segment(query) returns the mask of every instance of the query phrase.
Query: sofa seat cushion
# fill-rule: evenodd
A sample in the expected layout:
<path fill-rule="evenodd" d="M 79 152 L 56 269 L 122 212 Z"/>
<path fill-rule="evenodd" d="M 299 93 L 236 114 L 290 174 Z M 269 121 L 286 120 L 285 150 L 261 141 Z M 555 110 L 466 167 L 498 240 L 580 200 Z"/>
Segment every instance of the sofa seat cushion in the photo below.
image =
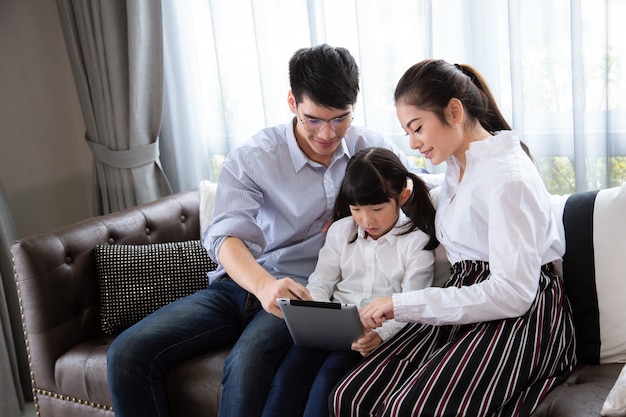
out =
<path fill-rule="evenodd" d="M 165 379 L 166 388 L 172 414 L 178 416 L 217 416 L 219 403 L 221 397 L 222 387 L 221 383 L 224 364 L 231 347 L 225 347 L 186 361 L 169 371 Z"/>
<path fill-rule="evenodd" d="M 533 413 L 531 417 L 560 417 L 583 416 L 599 416 L 604 401 L 624 365 L 622 364 L 589 365 L 581 364 L 575 368 L 566 381 L 550 392 Z"/>
<path fill-rule="evenodd" d="M 601 415 L 609 417 L 626 416 L 626 367 L 624 365 L 617 380 L 606 399 L 603 405 Z"/>
<path fill-rule="evenodd" d="M 168 398 L 174 415 L 199 416 L 213 416 L 217 414 L 221 392 L 221 380 L 224 363 L 231 347 L 226 347 L 188 360 L 169 371 L 165 379 L 165 384 Z M 59 391 L 70 400 L 74 398 L 93 403 L 97 405 L 112 407 L 112 401 L 107 382 L 106 357 L 108 347 L 115 336 L 107 335 L 102 335 L 75 346 L 60 357 L 55 364 L 55 380 Z"/>
<path fill-rule="evenodd" d="M 114 337 L 109 335 L 102 335 L 76 345 L 59 357 L 55 364 L 55 381 L 58 391 L 67 397 L 87 400 L 96 404 L 111 406 L 112 403 L 107 381 L 106 360 L 107 349 Z"/>

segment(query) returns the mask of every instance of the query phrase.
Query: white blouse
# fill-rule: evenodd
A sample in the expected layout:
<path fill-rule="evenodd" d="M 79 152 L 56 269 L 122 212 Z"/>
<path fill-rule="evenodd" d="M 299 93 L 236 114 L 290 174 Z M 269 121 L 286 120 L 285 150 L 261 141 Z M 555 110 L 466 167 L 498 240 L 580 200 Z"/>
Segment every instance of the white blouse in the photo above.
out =
<path fill-rule="evenodd" d="M 357 226 L 352 217 L 347 217 L 334 222 L 328 230 L 325 243 L 320 252 L 315 270 L 309 278 L 307 287 L 315 301 L 330 301 L 354 304 L 360 307 L 367 304 L 376 298 L 406 291 L 411 291 L 428 287 L 432 284 L 434 269 L 434 251 L 423 249 L 430 237 L 419 229 L 407 234 L 401 234 L 407 230 L 401 226 L 409 220 L 402 211 L 395 226 L 391 231 L 375 240 L 368 236 Z M 381 328 L 376 329 L 384 342 L 398 332 L 406 323 L 400 323 L 389 319 Z M 353 242 L 348 243 L 356 233 L 358 238 Z"/>
<path fill-rule="evenodd" d="M 504 131 L 490 138 L 472 143 L 466 154 L 466 166 L 462 181 L 459 182 L 460 166 L 457 159 L 453 156 L 448 159 L 445 179 L 440 192 L 436 217 L 437 237 L 446 250 L 448 259 L 452 264 L 465 260 L 488 261 L 491 274 L 490 278 L 472 286 L 427 289 L 393 295 L 395 320 L 433 324 L 462 324 L 516 317 L 524 314 L 533 302 L 537 292 L 541 266 L 561 258 L 564 252 L 564 243 L 559 233 L 557 219 L 552 209 L 551 198 L 534 164 L 521 147 L 516 132 Z"/>

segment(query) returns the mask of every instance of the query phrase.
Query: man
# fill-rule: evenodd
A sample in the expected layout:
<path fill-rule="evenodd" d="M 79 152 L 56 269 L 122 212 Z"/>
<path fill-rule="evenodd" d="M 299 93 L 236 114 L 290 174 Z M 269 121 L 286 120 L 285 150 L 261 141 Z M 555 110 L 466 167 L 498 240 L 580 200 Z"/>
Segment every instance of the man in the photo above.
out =
<path fill-rule="evenodd" d="M 348 160 L 360 149 L 371 146 L 381 146 L 393 149 L 408 166 L 412 166 L 396 147 L 387 142 L 378 134 L 363 128 L 351 126 L 359 85 L 358 67 L 347 49 L 321 45 L 298 50 L 289 61 L 290 90 L 287 103 L 295 116 L 289 123 L 265 129 L 228 154 L 218 181 L 213 221 L 202 237 L 210 256 L 221 265 L 209 277 L 209 287 L 164 307 L 125 331 L 111 345 L 108 355 L 109 383 L 113 398 L 113 406 L 118 417 L 163 416 L 168 415 L 168 406 L 161 380 L 167 370 L 189 358 L 223 346 L 234 345 L 225 363 L 219 415 L 236 417 L 261 415 L 274 373 L 292 341 L 276 302 L 277 297 L 311 299 L 304 287 L 308 276 L 313 270 L 325 236 L 325 231 Z"/>

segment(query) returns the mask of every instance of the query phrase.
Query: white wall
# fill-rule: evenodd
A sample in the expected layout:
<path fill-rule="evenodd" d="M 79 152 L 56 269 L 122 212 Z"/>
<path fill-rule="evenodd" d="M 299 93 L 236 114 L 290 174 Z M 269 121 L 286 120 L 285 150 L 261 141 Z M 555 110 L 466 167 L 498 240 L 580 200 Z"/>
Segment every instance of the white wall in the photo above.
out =
<path fill-rule="evenodd" d="M 84 124 L 60 25 L 55 0 L 0 0 L 0 182 L 7 195 L 19 237 L 50 230 L 92 216 L 93 210 L 91 185 L 93 164 L 91 153 L 84 140 Z"/>

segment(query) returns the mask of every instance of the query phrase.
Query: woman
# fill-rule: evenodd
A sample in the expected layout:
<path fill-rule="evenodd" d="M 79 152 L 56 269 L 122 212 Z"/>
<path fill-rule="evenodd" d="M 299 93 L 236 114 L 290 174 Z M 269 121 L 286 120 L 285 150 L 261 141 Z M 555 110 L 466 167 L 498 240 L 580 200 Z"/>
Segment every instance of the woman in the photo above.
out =
<path fill-rule="evenodd" d="M 443 245 L 453 268 L 452 276 L 443 288 L 427 288 L 376 299 L 360 311 L 363 326 L 374 328 L 391 319 L 413 323 L 373 353 L 334 388 L 330 400 L 336 416 L 528 416 L 549 390 L 564 380 L 575 365 L 575 344 L 570 307 L 564 294 L 562 280 L 553 272 L 552 262 L 560 259 L 564 251 L 548 193 L 531 158 L 500 112 L 482 77 L 470 66 L 452 65 L 442 60 L 425 60 L 408 69 L 396 86 L 395 99 L 398 119 L 409 137 L 411 147 L 418 150 L 434 164 L 447 163 L 445 178 L 440 192 L 435 224 L 438 239 Z"/>

